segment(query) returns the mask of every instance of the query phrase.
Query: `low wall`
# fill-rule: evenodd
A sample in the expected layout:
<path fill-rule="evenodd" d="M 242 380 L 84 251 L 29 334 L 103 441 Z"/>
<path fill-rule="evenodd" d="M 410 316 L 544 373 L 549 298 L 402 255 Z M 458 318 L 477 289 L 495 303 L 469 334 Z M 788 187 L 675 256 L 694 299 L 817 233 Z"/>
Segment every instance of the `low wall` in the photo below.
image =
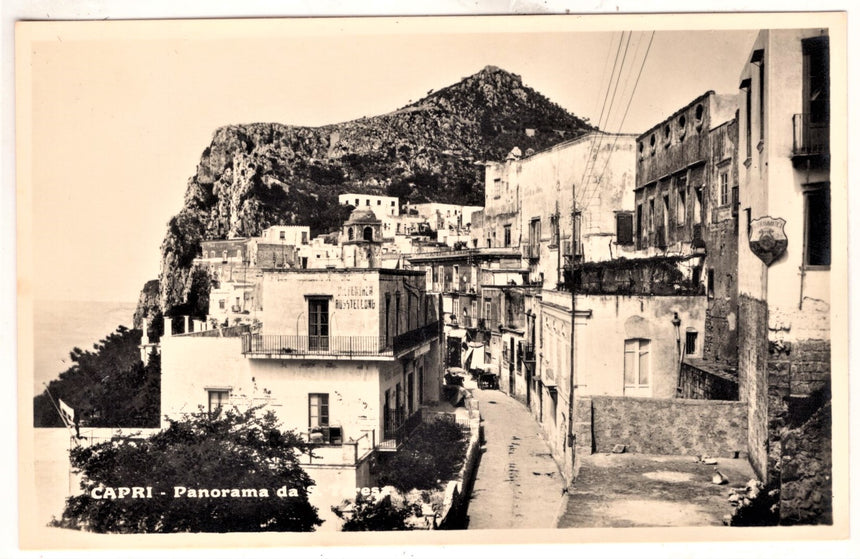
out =
<path fill-rule="evenodd" d="M 465 459 L 456 479 L 451 481 L 446 485 L 442 511 L 437 525 L 439 529 L 461 529 L 467 513 L 476 467 L 480 450 L 480 415 L 476 405 L 469 413 L 470 425 L 470 433 Z"/>
<path fill-rule="evenodd" d="M 706 455 L 718 457 L 733 457 L 736 452 L 746 456 L 747 450 L 747 404 L 743 402 L 704 400 L 662 399 L 599 396 L 591 396 L 593 448 L 595 452 L 611 452 L 614 445 L 624 444 L 627 452 L 666 455 Z"/>

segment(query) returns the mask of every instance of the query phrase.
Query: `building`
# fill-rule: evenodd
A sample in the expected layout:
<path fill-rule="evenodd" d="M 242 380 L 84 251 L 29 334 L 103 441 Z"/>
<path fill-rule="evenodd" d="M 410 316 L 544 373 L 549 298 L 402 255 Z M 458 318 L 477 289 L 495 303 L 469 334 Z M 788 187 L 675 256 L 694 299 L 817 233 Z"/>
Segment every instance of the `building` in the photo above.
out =
<path fill-rule="evenodd" d="M 263 405 L 276 413 L 284 428 L 294 430 L 314 445 L 314 457 L 304 456 L 302 466 L 316 483 L 315 504 L 325 513 L 329 507 L 354 494 L 355 487 L 373 486 L 371 460 L 379 452 L 395 452 L 418 419 L 421 405 L 439 400 L 440 387 L 438 302 L 425 291 L 424 273 L 416 271 L 371 269 L 325 269 L 317 270 L 266 270 L 261 285 L 261 327 L 241 326 L 161 338 L 162 365 L 161 412 L 167 418 L 177 418 L 185 414 L 212 413 L 225 406 Z"/>
<path fill-rule="evenodd" d="M 708 297 L 704 330 L 684 330 L 681 342 L 684 357 L 678 389 L 681 396 L 691 398 L 737 400 L 737 286 L 738 274 L 737 247 L 738 217 L 737 96 L 708 91 L 648 130 L 637 138 L 636 210 L 634 220 L 637 251 L 646 256 L 671 255 L 683 257 L 681 269 L 693 285 L 700 285 Z"/>
<path fill-rule="evenodd" d="M 425 272 L 426 290 L 437 295 L 441 298 L 445 337 L 444 341 L 445 353 L 444 364 L 448 367 L 461 367 L 471 369 L 479 369 L 497 374 L 502 372 L 501 332 L 505 326 L 500 317 L 511 316 L 511 321 L 520 320 L 521 314 L 513 311 L 511 300 L 504 292 L 496 288 L 500 282 L 506 285 L 512 280 L 523 286 L 524 277 L 519 250 L 513 249 L 478 248 L 462 250 L 445 250 L 414 254 L 406 256 L 411 268 Z M 481 347 L 483 356 L 479 362 L 469 360 L 470 348 Z"/>
<path fill-rule="evenodd" d="M 400 214 L 399 201 L 397 197 L 350 193 L 343 193 L 338 196 L 338 203 L 341 205 L 350 205 L 357 209 L 371 209 L 378 217 L 389 216 L 394 217 Z"/>
<path fill-rule="evenodd" d="M 749 402 L 749 460 L 765 482 L 782 484 L 780 517 L 797 522 L 821 517 L 823 508 L 804 499 L 792 500 L 789 485 L 801 483 L 786 470 L 791 451 L 783 448 L 781 429 L 801 420 L 829 398 L 830 377 L 831 227 L 829 37 L 826 29 L 761 30 L 740 76 L 739 156 L 743 161 L 739 168 L 739 351 L 738 374 L 741 399 Z M 820 448 L 807 450 L 810 454 L 830 456 L 830 441 L 820 438 Z M 829 503 L 832 495 L 825 491 L 821 503 Z M 842 193 L 847 185 L 839 184 L 834 186 Z"/>
<path fill-rule="evenodd" d="M 411 217 L 415 216 L 423 219 L 436 234 L 437 240 L 453 247 L 458 243 L 471 245 L 470 231 L 473 213 L 483 209 L 479 206 L 467 206 L 430 202 L 425 203 L 406 203 L 403 213 Z"/>

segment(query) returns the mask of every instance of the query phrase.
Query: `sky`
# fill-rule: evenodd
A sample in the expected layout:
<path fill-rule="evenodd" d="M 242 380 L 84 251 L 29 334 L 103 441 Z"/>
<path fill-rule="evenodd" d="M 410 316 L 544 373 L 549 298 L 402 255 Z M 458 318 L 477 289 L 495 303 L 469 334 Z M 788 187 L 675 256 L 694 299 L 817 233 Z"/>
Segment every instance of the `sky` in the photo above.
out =
<path fill-rule="evenodd" d="M 263 121 L 315 126 L 389 112 L 492 64 L 522 76 L 523 82 L 571 112 L 611 132 L 642 132 L 704 92 L 736 93 L 740 69 L 762 20 L 749 20 L 745 29 L 689 31 L 656 30 L 638 21 L 639 31 L 622 35 L 620 26 L 602 23 L 600 32 L 558 16 L 546 25 L 536 17 L 511 19 L 443 20 L 434 26 L 412 20 L 357 25 L 331 20 L 298 28 L 295 21 L 183 22 L 41 24 L 29 42 L 28 113 L 18 122 L 31 130 L 32 290 L 35 299 L 135 301 L 144 282 L 159 274 L 160 248 L 168 220 L 181 209 L 187 180 L 194 175 L 199 157 L 219 126 Z M 621 68 L 618 88 L 607 95 L 612 67 Z"/>

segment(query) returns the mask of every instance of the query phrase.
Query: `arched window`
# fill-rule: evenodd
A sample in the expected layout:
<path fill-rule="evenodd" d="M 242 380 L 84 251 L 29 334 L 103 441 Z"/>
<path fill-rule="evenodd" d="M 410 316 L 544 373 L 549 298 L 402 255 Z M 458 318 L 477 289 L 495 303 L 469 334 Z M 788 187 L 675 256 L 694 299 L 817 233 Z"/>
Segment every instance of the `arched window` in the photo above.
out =
<path fill-rule="evenodd" d="M 354 232 L 352 227 L 349 227 L 347 231 L 348 236 L 348 240 L 353 240 L 354 238 Z"/>
<path fill-rule="evenodd" d="M 363 235 L 363 239 L 366 241 L 373 241 L 373 229 L 371 226 L 367 226 L 364 228 Z"/>

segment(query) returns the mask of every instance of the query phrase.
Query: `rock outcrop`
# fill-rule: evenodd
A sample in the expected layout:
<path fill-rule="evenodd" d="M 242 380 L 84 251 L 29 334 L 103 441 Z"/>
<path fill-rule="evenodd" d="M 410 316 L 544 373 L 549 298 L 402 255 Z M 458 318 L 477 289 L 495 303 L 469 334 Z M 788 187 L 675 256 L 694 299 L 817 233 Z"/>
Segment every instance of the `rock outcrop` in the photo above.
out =
<path fill-rule="evenodd" d="M 344 192 L 398 195 L 402 201 L 431 201 L 483 205 L 483 160 L 500 160 L 514 147 L 537 151 L 584 133 L 593 127 L 522 83 L 521 77 L 489 65 L 478 73 L 390 113 L 321 127 L 302 127 L 271 123 L 224 126 L 216 131 L 209 146 L 203 152 L 195 174 L 188 182 L 183 209 L 170 221 L 162 247 L 162 266 L 159 287 L 159 310 L 168 314 L 187 304 L 191 285 L 191 264 L 203 239 L 253 236 L 274 224 L 306 224 L 315 236 L 338 227 L 346 216 L 336 197 Z M 138 309 L 142 316 L 152 316 L 152 309 Z"/>

